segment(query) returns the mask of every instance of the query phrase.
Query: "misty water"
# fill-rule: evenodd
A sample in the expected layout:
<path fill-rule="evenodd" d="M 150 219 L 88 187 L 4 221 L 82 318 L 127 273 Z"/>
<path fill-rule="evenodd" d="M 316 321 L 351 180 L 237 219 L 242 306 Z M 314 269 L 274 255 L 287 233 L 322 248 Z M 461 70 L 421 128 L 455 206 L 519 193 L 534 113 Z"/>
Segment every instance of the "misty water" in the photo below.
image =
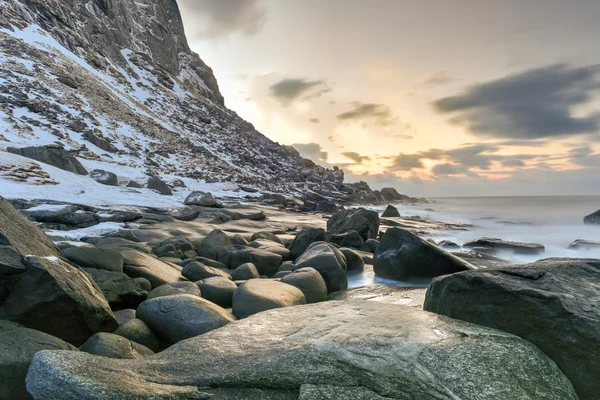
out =
<path fill-rule="evenodd" d="M 495 256 L 517 263 L 525 263 L 548 257 L 571 257 L 600 258 L 600 249 L 588 250 L 572 250 L 567 248 L 570 243 L 578 239 L 600 240 L 600 225 L 583 225 L 583 217 L 600 209 L 600 196 L 532 196 L 530 197 L 480 197 L 438 198 L 430 199 L 432 203 L 413 205 L 395 205 L 403 217 L 418 216 L 440 221 L 473 224 L 473 228 L 465 231 L 447 230 L 434 232 L 430 237 L 437 241 L 450 240 L 460 245 L 468 241 L 486 237 L 490 237 L 513 241 L 540 243 L 546 247 L 545 253 L 538 255 L 517 255 L 507 252 L 500 252 Z M 430 282 L 399 282 L 375 277 L 371 270 L 367 269 L 364 273 L 349 275 L 349 287 L 357 287 L 375 283 L 406 286 L 428 286 Z M 375 207 L 380 212 L 386 207 Z"/>

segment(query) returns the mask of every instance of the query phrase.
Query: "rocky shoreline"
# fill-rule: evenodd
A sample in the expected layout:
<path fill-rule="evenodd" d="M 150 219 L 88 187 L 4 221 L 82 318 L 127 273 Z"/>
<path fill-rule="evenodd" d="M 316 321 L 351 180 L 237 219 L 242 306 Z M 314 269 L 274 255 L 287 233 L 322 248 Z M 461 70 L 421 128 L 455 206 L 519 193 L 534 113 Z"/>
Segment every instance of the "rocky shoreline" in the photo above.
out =
<path fill-rule="evenodd" d="M 188 399 L 192 398 L 255 399 L 405 399 L 412 398 L 435 399 L 451 394 L 466 399 L 526 398 L 591 399 L 599 392 L 594 341 L 600 338 L 599 323 L 600 261 L 587 259 L 554 259 L 517 267 L 482 250 L 498 248 L 519 252 L 541 251 L 539 246 L 484 238 L 462 246 L 418 237 L 449 229 L 469 229 L 468 225 L 452 224 L 420 218 L 385 217 L 364 208 L 348 208 L 329 214 L 301 211 L 298 203 L 270 205 L 267 199 L 243 203 L 196 193 L 178 210 L 149 209 L 108 209 L 46 201 L 0 200 L 0 337 L 1 353 L 0 398 L 71 399 Z M 349 289 L 349 281 L 370 276 L 383 282 L 403 281 L 402 286 L 372 285 Z M 112 222 L 117 228 L 95 235 L 93 228 Z M 22 338 L 23 342 L 15 345 L 13 337 Z"/>

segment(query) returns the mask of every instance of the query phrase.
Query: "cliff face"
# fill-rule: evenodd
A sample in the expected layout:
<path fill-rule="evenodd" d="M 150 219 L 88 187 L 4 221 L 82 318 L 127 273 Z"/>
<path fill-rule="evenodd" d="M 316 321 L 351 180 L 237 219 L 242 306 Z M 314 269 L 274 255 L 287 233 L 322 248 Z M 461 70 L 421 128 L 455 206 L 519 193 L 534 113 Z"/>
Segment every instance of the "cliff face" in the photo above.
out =
<path fill-rule="evenodd" d="M 210 181 L 230 181 L 272 191 L 298 195 L 321 194 L 341 200 L 354 198 L 365 191 L 364 185 L 344 185 L 342 170 L 328 170 L 300 157 L 296 152 L 271 141 L 226 107 L 212 71 L 188 46 L 176 0 L 3 0 L 0 4 L 0 152 L 6 148 L 60 144 L 90 168 L 100 168 L 115 172 L 122 179 L 158 174 L 166 179 L 188 178 Z"/>

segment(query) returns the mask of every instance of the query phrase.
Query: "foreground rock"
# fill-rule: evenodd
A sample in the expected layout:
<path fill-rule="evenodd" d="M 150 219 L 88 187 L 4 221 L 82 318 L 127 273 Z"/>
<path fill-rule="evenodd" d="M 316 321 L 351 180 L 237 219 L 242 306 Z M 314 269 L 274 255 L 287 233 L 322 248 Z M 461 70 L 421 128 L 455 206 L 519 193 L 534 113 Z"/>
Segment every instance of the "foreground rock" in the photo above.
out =
<path fill-rule="evenodd" d="M 70 350 L 77 351 L 75 347 L 62 340 L 45 333 L 23 327 L 16 323 L 8 321 L 0 320 L 0 399 L 13 399 L 18 400 L 31 398 L 25 387 L 25 380 L 30 362 L 36 352 L 43 350 Z"/>
<path fill-rule="evenodd" d="M 378 213 L 374 211 L 370 211 L 363 208 L 356 209 L 348 209 L 335 214 L 327 221 L 327 231 L 333 234 L 339 234 L 348 232 L 353 230 L 359 233 L 363 240 L 372 239 L 376 239 L 379 231 L 379 226 L 380 222 Z"/>
<path fill-rule="evenodd" d="M 304 295 L 307 303 L 315 303 L 327 300 L 327 286 L 320 273 L 313 268 L 307 267 L 305 268 L 301 268 L 281 278 L 281 282 L 298 288 Z"/>
<path fill-rule="evenodd" d="M 246 282 L 239 287 L 234 293 L 232 306 L 233 314 L 238 318 L 245 318 L 251 315 L 264 311 L 276 308 L 287 307 L 306 304 L 306 299 L 302 291 L 293 286 L 275 281 L 263 279 L 254 279 Z"/>
<path fill-rule="evenodd" d="M 374 255 L 374 270 L 375 274 L 384 278 L 405 281 L 431 278 L 442 275 L 468 270 L 474 267 L 465 261 L 443 250 L 430 242 L 420 238 L 406 230 L 398 228 L 390 228 L 385 233 Z"/>
<path fill-rule="evenodd" d="M 435 279 L 428 291 L 424 307 L 427 310 L 516 334 L 533 343 L 553 359 L 573 384 L 581 400 L 597 399 L 600 392 L 600 345 L 600 260 L 590 259 L 549 259 L 522 266 L 465 272 Z"/>
<path fill-rule="evenodd" d="M 535 243 L 529 243 L 506 241 L 501 239 L 484 237 L 478 240 L 467 242 L 462 246 L 466 248 L 477 248 L 475 247 L 487 248 L 497 250 L 502 250 L 511 251 L 516 254 L 531 254 L 536 255 L 545 252 L 545 248 L 543 245 Z"/>
<path fill-rule="evenodd" d="M 213 303 L 194 295 L 184 294 L 159 297 L 143 302 L 136 311 L 137 318 L 144 322 L 162 339 L 169 344 L 173 344 L 182 340 L 197 336 L 221 327 L 234 320 L 229 312 Z"/>
<path fill-rule="evenodd" d="M 268 311 L 234 323 L 212 332 L 180 343 L 155 356 L 138 360 L 112 360 L 80 353 L 42 351 L 34 357 L 27 379 L 27 388 L 36 399 L 146 399 L 228 398 L 224 394 L 235 387 L 237 398 L 294 399 L 316 388 L 335 393 L 329 399 L 412 399 L 427 400 L 450 399 L 474 400 L 523 399 L 576 400 L 570 383 L 551 360 L 531 343 L 510 334 L 406 307 L 369 301 L 323 302 L 322 303 Z"/>
<path fill-rule="evenodd" d="M 585 224 L 600 224 L 600 210 L 597 211 L 589 215 L 585 216 L 583 220 Z"/>
<path fill-rule="evenodd" d="M 332 292 L 347 289 L 348 285 L 348 281 L 346 276 L 347 262 L 344 255 L 339 250 L 329 243 L 317 242 L 311 245 L 300 258 L 297 259 L 293 270 L 294 271 L 307 267 L 313 268 L 321 274 L 327 286 L 328 292 Z"/>

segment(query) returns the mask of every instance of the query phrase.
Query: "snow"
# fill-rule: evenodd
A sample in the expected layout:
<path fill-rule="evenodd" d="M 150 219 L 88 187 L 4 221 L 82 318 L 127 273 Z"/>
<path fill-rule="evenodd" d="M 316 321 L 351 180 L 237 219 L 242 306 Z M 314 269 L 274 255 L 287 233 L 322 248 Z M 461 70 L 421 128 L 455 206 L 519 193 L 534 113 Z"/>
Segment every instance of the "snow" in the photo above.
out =
<path fill-rule="evenodd" d="M 58 212 L 63 210 L 69 207 L 68 205 L 60 204 L 61 205 L 47 204 L 40 204 L 40 205 L 27 209 L 27 211 L 49 211 Z"/>
<path fill-rule="evenodd" d="M 125 229 L 125 223 L 104 222 L 87 228 L 85 228 L 67 231 L 55 230 L 46 231 L 45 234 L 51 238 L 62 238 L 70 240 L 78 240 L 87 236 L 92 236 L 96 237 L 103 236 Z M 132 225 L 130 223 L 127 229 L 131 229 Z"/>

